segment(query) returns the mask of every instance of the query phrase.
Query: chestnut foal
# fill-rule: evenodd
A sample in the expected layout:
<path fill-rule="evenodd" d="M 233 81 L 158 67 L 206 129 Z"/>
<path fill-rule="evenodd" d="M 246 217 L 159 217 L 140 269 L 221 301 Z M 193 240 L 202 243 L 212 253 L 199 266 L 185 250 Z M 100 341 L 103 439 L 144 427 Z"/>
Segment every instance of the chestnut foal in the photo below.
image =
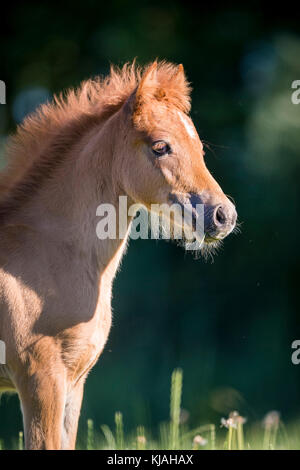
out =
<path fill-rule="evenodd" d="M 175 201 L 205 204 L 205 245 L 214 244 L 233 230 L 236 222 L 235 208 L 205 166 L 201 141 L 189 116 L 190 91 L 182 66 L 155 62 L 141 70 L 132 64 L 119 69 L 112 68 L 109 76 L 103 80 L 87 81 L 78 89 L 43 106 L 35 113 L 27 118 L 10 140 L 7 149 L 8 165 L 0 177 L 0 338 L 6 344 L 6 365 L 0 365 L 0 391 L 16 391 L 20 398 L 24 422 L 26 449 L 74 449 L 85 378 L 103 350 L 111 325 L 111 302 L 112 282 L 126 246 L 126 238 L 99 240 L 96 235 L 96 207 L 102 203 L 111 203 L 118 209 L 119 195 L 126 195 L 130 202 L 143 204 L 151 210 L 151 204 L 170 204 Z M 128 217 L 126 230 L 128 236 L 132 217 Z"/>

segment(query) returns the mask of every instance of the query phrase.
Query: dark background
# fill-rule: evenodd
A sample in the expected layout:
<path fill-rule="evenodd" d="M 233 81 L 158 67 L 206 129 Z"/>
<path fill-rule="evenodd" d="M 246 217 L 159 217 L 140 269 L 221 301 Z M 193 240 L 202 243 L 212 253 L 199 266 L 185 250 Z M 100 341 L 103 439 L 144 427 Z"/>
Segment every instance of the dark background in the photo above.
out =
<path fill-rule="evenodd" d="M 296 419 L 300 416 L 300 368 L 291 363 L 291 342 L 300 338 L 299 309 L 299 224 L 300 106 L 291 103 L 291 83 L 300 78 L 300 24 L 292 6 L 244 6 L 193 6 L 187 2 L 95 1 L 42 3 L 13 3 L 1 17 L 0 46 L 0 78 L 7 84 L 7 105 L 0 105 L 0 144 L 22 118 L 48 97 L 93 75 L 108 73 L 110 62 L 120 65 L 135 58 L 143 64 L 158 58 L 184 64 L 186 73 L 193 86 L 192 117 L 201 137 L 208 146 L 206 150 L 206 164 L 226 192 L 235 198 L 243 233 L 228 238 L 213 263 L 196 260 L 182 249 L 163 241 L 132 241 L 114 285 L 114 324 L 105 351 L 88 378 L 80 423 L 82 434 L 87 418 L 93 418 L 97 430 L 102 423 L 112 424 L 115 410 L 123 411 L 126 431 L 141 423 L 155 430 L 159 422 L 168 419 L 170 374 L 179 365 L 184 371 L 183 407 L 190 413 L 190 425 L 219 421 L 229 410 L 237 409 L 251 421 L 259 419 L 270 409 L 279 410 L 285 422 Z M 22 427 L 17 396 L 3 396 L 0 408 L 0 438 L 9 442 Z"/>

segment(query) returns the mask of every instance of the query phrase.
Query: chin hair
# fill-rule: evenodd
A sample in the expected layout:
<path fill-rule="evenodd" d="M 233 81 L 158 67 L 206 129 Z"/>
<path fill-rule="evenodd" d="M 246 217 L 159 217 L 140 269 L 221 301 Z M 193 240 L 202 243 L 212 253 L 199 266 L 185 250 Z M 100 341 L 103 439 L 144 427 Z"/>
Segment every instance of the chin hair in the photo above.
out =
<path fill-rule="evenodd" d="M 200 240 L 196 238 L 188 238 L 182 234 L 182 238 L 175 238 L 174 233 L 174 227 L 173 223 L 170 228 L 169 225 L 165 223 L 165 219 L 162 217 L 161 223 L 159 227 L 159 239 L 175 242 L 178 246 L 182 247 L 186 252 L 190 252 L 195 259 L 204 258 L 205 261 L 214 261 L 214 257 L 221 248 L 223 244 L 222 240 L 217 240 L 209 243 Z M 166 228 L 170 229 L 169 233 L 171 238 L 166 237 Z"/>
<path fill-rule="evenodd" d="M 214 262 L 214 256 L 219 252 L 223 245 L 223 240 L 218 240 L 208 243 L 204 241 L 199 240 L 195 238 L 191 240 L 185 237 L 178 239 L 172 237 L 171 240 L 186 251 L 192 254 L 195 259 L 204 258 L 205 261 L 209 261 Z"/>
<path fill-rule="evenodd" d="M 212 263 L 214 260 L 214 256 L 219 252 L 223 245 L 223 244 L 222 240 L 218 240 L 218 241 L 207 243 L 204 242 L 200 250 L 201 255 L 206 261 L 210 260 Z"/>
<path fill-rule="evenodd" d="M 191 241 L 182 239 L 183 240 L 173 240 L 180 246 L 192 255 L 196 259 L 202 258 L 206 261 L 214 262 L 214 257 L 222 247 L 223 244 L 221 240 L 209 243 L 199 241 L 195 240 L 192 243 L 192 247 L 190 249 Z"/>

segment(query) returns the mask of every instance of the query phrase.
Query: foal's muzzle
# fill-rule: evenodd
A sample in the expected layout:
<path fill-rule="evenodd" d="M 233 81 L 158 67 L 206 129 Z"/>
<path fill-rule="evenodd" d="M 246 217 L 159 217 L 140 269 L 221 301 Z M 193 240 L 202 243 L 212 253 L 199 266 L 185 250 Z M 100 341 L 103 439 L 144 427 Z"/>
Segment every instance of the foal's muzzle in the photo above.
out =
<path fill-rule="evenodd" d="M 237 213 L 235 208 L 233 204 L 229 201 L 225 204 L 220 204 L 213 206 L 204 206 L 204 221 L 205 241 L 212 241 L 215 239 L 221 239 L 225 238 L 228 234 L 232 232 L 236 224 L 237 217 Z"/>
<path fill-rule="evenodd" d="M 192 195 L 190 200 L 193 207 L 196 207 L 197 204 L 203 205 L 203 217 L 205 240 L 207 243 L 222 239 L 231 233 L 234 228 L 236 224 L 237 217 L 237 213 L 235 207 L 231 201 L 227 199 L 221 203 L 217 204 L 213 204 L 209 202 L 203 202 L 203 198 L 197 195 Z"/>

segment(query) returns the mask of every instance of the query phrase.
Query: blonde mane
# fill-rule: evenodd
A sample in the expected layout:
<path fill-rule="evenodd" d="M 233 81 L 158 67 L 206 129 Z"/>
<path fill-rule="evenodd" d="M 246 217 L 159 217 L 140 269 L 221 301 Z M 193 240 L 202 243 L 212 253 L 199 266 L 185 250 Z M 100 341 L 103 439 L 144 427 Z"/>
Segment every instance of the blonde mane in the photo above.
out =
<path fill-rule="evenodd" d="M 153 64 L 143 67 L 136 66 L 135 61 L 120 68 L 111 66 L 110 73 L 107 77 L 92 79 L 83 82 L 77 89 L 73 89 L 54 97 L 53 101 L 40 106 L 37 111 L 25 118 L 24 122 L 18 126 L 16 134 L 9 138 L 6 150 L 7 166 L 0 174 L 0 219 L 10 210 L 32 194 L 40 185 L 60 164 L 63 160 L 67 150 L 91 127 L 100 123 L 120 109 L 126 101 L 138 87 L 143 75 Z M 184 112 L 188 112 L 190 107 L 190 90 L 188 82 L 174 79 L 178 70 L 178 66 L 163 61 L 157 64 L 157 74 L 159 89 L 155 99 L 163 99 Z"/>

